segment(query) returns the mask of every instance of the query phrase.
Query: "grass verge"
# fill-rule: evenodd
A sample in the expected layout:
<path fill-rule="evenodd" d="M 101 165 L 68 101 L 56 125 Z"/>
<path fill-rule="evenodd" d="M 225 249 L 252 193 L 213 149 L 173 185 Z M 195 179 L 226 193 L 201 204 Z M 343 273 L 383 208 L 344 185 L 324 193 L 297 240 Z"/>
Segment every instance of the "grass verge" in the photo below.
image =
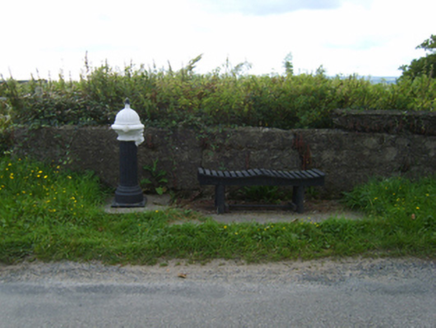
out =
<path fill-rule="evenodd" d="M 101 189 L 97 178 L 90 173 L 79 174 L 67 172 L 58 166 L 47 166 L 32 161 L 2 157 L 0 163 L 0 262 L 11 263 L 25 259 L 86 261 L 97 260 L 107 263 L 153 264 L 160 260 L 179 258 L 201 261 L 217 258 L 230 259 L 242 259 L 248 262 L 308 259 L 336 256 L 370 255 L 374 253 L 404 256 L 434 257 L 436 246 L 436 178 L 427 178 L 414 182 L 400 178 L 373 181 L 352 191 L 345 196 L 346 203 L 351 207 L 361 209 L 367 213 L 367 219 L 357 221 L 333 217 L 320 223 L 298 222 L 266 224 L 250 223 L 220 224 L 195 212 L 176 209 L 161 211 L 115 215 L 104 213 L 100 206 L 108 195 Z M 174 225 L 170 223 L 181 220 L 186 223 Z"/>

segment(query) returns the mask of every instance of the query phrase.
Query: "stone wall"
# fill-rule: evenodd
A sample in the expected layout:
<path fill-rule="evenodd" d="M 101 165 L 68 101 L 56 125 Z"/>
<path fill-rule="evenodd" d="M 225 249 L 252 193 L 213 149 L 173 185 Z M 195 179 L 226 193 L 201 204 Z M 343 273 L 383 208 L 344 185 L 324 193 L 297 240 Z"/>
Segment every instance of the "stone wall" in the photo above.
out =
<path fill-rule="evenodd" d="M 333 122 L 336 127 L 350 131 L 361 132 L 373 132 L 395 134 L 402 134 L 406 133 L 419 134 L 431 136 L 436 136 L 436 112 L 411 111 L 385 110 L 335 110 L 333 113 Z"/>
<path fill-rule="evenodd" d="M 262 128 L 240 128 L 198 133 L 191 129 L 181 128 L 175 131 L 153 128 L 145 128 L 145 142 L 138 147 L 139 179 L 150 177 L 150 173 L 142 167 L 150 166 L 157 160 L 157 169 L 167 171 L 168 186 L 176 190 L 191 192 L 199 190 L 196 173 L 197 167 L 202 166 L 208 168 L 233 170 L 255 168 L 288 169 L 286 170 L 317 168 L 326 173 L 326 186 L 317 188 L 324 197 L 338 197 L 341 192 L 349 190 L 357 184 L 365 182 L 371 177 L 376 176 L 386 177 L 400 175 L 413 177 L 436 174 L 436 136 L 401 131 L 397 133 L 348 131 L 343 129 L 306 129 L 285 130 Z M 38 130 L 17 130 L 14 137 L 16 147 L 15 152 L 21 156 L 28 155 L 44 161 L 64 162 L 72 169 L 89 169 L 95 171 L 106 184 L 116 187 L 118 183 L 119 173 L 117 134 L 108 127 L 81 128 L 70 126 L 58 128 L 42 128 Z"/>

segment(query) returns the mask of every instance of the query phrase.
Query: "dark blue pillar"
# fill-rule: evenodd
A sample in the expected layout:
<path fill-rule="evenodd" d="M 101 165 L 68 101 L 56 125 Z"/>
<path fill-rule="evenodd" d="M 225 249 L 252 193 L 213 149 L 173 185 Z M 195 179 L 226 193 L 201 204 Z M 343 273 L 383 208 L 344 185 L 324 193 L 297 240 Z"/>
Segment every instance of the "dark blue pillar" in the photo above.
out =
<path fill-rule="evenodd" d="M 115 199 L 111 207 L 144 207 L 147 201 L 138 182 L 138 170 L 137 151 L 137 147 L 134 141 L 120 141 L 119 166 L 120 164 L 120 182 L 115 194 Z"/>

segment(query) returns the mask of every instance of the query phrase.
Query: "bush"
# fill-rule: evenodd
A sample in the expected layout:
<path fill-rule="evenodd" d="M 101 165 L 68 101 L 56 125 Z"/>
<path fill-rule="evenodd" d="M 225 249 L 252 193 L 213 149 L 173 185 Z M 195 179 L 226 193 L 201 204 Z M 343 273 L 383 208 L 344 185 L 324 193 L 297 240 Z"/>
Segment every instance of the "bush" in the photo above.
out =
<path fill-rule="evenodd" d="M 112 124 L 116 114 L 123 106 L 124 98 L 129 97 L 133 107 L 148 126 L 169 127 L 181 124 L 192 126 L 261 126 L 285 129 L 298 128 L 327 128 L 331 126 L 330 114 L 333 109 L 344 108 L 368 110 L 375 109 L 418 110 L 435 111 L 436 81 L 425 75 L 413 79 L 403 78 L 395 84 L 372 84 L 367 80 L 354 75 L 345 78 L 339 76 L 329 79 L 321 69 L 314 74 L 289 75 L 241 75 L 238 69 L 223 73 L 217 70 L 207 74 L 197 74 L 193 72 L 196 62 L 202 57 L 197 57 L 184 68 L 178 71 L 169 70 L 145 69 L 143 65 L 136 69 L 133 65 L 127 67 L 122 71 L 116 71 L 106 64 L 94 69 L 86 67 L 88 73 L 81 77 L 79 81 L 65 81 L 61 75 L 57 81 L 43 81 L 33 79 L 27 83 L 20 84 L 10 78 L 0 85 L 0 97 L 7 98 L 6 104 L 11 110 L 11 119 L 13 123 L 39 126 L 48 125 L 52 126 L 69 124 L 88 125 L 98 125 Z"/>

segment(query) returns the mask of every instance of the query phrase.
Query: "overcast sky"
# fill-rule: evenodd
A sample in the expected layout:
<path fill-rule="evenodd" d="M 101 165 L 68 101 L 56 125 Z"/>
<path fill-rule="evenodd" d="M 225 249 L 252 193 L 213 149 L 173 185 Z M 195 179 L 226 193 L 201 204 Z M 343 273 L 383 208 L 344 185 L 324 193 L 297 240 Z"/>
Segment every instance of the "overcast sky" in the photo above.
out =
<path fill-rule="evenodd" d="M 168 61 L 175 70 L 187 64 L 189 60 L 203 54 L 202 60 L 198 63 L 196 73 L 207 73 L 224 64 L 227 58 L 233 66 L 245 61 L 251 63 L 251 74 L 284 73 L 283 61 L 288 53 L 292 53 L 295 73 L 313 72 L 322 64 L 328 75 L 357 73 L 366 76 L 400 76 L 398 67 L 424 55 L 424 50 L 415 50 L 416 46 L 436 32 L 436 22 L 434 18 L 436 0 L 210 0 L 125 0 L 121 1 L 103 0 L 0 0 L 0 23 L 2 33 L 0 39 L 0 73 L 6 78 L 29 79 L 31 75 L 55 79 L 62 70 L 67 78 L 71 75 L 75 80 L 83 70 L 85 53 L 92 67 L 100 66 L 106 59 L 110 66 L 122 68 L 132 62 L 137 65 L 168 67 Z"/>

